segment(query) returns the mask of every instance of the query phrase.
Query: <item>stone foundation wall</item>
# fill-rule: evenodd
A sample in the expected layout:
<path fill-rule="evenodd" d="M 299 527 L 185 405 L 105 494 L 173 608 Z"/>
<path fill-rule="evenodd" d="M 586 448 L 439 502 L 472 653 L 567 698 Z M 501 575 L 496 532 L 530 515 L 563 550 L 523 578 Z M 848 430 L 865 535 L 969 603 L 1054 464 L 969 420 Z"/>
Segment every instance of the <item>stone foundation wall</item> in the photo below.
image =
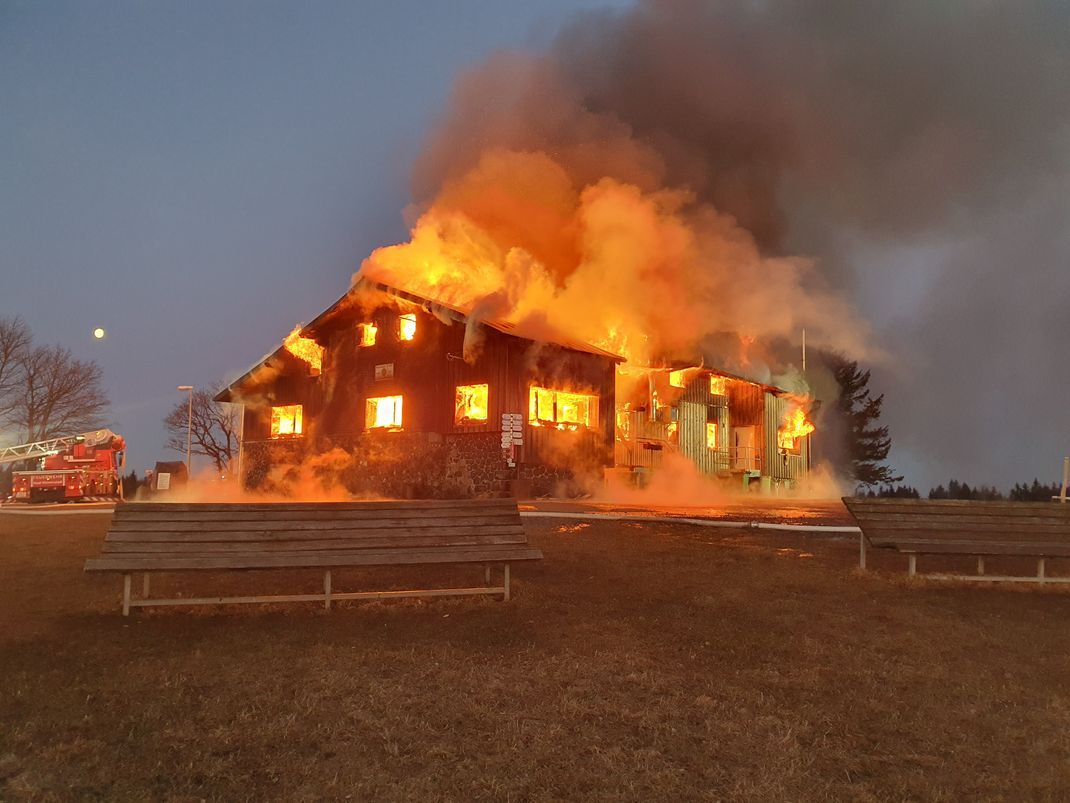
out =
<path fill-rule="evenodd" d="M 459 498 L 507 496 L 517 470 L 508 468 L 501 449 L 499 433 L 464 433 L 445 435 L 430 433 L 385 432 L 342 437 L 321 438 L 314 443 L 302 439 L 247 442 L 243 452 L 245 488 L 291 494 L 317 485 L 340 487 L 353 494 L 374 494 L 398 498 Z"/>

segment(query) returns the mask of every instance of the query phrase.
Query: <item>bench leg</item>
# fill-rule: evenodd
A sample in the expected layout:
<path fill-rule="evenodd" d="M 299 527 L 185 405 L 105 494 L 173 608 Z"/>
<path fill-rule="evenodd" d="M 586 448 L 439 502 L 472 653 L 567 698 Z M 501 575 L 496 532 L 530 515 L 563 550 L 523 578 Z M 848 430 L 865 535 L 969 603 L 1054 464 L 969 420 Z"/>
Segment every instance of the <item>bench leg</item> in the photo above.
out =
<path fill-rule="evenodd" d="M 912 553 L 908 557 L 908 576 L 912 578 L 916 575 L 916 554 Z"/>
<path fill-rule="evenodd" d="M 1046 562 L 1045 558 L 1039 558 L 1037 565 L 1037 577 L 1040 583 L 1043 583 L 1045 579 L 1045 574 Z"/>
<path fill-rule="evenodd" d="M 146 600 L 149 596 L 150 590 L 150 576 L 148 572 L 143 575 L 143 580 L 142 597 Z"/>
<path fill-rule="evenodd" d="M 331 607 L 331 591 L 332 583 L 331 570 L 325 570 L 324 577 L 324 604 L 325 610 L 329 611 Z"/>
<path fill-rule="evenodd" d="M 979 556 L 977 560 L 977 574 L 982 577 L 985 573 L 985 563 L 984 558 Z"/>
<path fill-rule="evenodd" d="M 503 597 L 503 601 L 508 602 L 510 599 L 510 568 L 509 564 L 504 564 L 504 580 L 503 584 L 504 590 Z"/>
<path fill-rule="evenodd" d="M 124 574 L 123 579 L 124 583 L 123 588 L 122 612 L 124 617 L 129 616 L 131 596 L 131 581 L 132 579 L 130 574 Z"/>
<path fill-rule="evenodd" d="M 866 543 L 864 534 L 860 533 L 860 542 L 859 565 L 859 569 L 864 571 L 866 568 Z"/>

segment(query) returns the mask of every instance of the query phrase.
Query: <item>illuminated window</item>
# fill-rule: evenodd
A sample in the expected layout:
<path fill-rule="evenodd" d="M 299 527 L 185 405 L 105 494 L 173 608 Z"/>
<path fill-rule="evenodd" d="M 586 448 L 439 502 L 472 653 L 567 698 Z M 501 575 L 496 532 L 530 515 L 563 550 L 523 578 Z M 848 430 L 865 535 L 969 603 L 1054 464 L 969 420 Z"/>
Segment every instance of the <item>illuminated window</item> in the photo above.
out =
<path fill-rule="evenodd" d="M 271 438 L 275 438 L 302 435 L 302 405 L 290 405 L 286 406 L 271 407 L 271 423 L 270 434 Z"/>
<path fill-rule="evenodd" d="M 414 339 L 416 328 L 416 314 L 404 314 L 399 317 L 399 339 L 403 341 L 410 341 Z"/>
<path fill-rule="evenodd" d="M 685 370 L 678 370 L 676 371 L 671 371 L 669 377 L 669 382 L 670 386 L 678 388 L 685 388 Z"/>
<path fill-rule="evenodd" d="M 457 386 L 455 398 L 455 424 L 461 424 L 473 422 L 484 422 L 488 420 L 488 407 L 489 385 L 484 384 Z"/>
<path fill-rule="evenodd" d="M 710 393 L 713 395 L 726 395 L 726 381 L 725 377 L 713 375 L 710 376 Z"/>
<path fill-rule="evenodd" d="M 797 408 L 789 415 L 777 432 L 778 447 L 784 450 L 799 453 L 801 449 L 801 440 L 814 431 L 815 427 L 807 418 L 805 411 L 801 408 Z"/>
<path fill-rule="evenodd" d="M 708 449 L 717 449 L 717 431 L 718 425 L 714 422 L 706 423 L 706 445 Z"/>
<path fill-rule="evenodd" d="M 359 345 L 362 347 L 374 346 L 376 342 L 377 328 L 374 323 L 363 323 L 359 325 L 360 331 L 360 340 Z"/>
<path fill-rule="evenodd" d="M 402 395 L 368 398 L 366 402 L 366 429 L 382 429 L 399 430 L 402 426 Z"/>
<path fill-rule="evenodd" d="M 532 386 L 530 390 L 529 403 L 529 422 L 535 426 L 547 424 L 554 425 L 560 429 L 575 429 L 580 426 L 591 427 L 597 423 L 598 396 L 555 390 Z"/>

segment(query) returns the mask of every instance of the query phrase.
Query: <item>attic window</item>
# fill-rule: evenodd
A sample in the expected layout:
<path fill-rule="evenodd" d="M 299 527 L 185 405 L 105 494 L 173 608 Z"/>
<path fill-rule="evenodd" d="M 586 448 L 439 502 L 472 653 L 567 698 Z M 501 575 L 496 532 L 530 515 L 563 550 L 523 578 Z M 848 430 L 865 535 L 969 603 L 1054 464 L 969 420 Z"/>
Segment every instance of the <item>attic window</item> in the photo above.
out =
<path fill-rule="evenodd" d="M 532 385 L 530 389 L 529 404 L 529 423 L 535 426 L 549 425 L 561 429 L 576 429 L 580 427 L 591 427 L 597 424 L 598 397 L 593 395 L 548 389 Z"/>
<path fill-rule="evenodd" d="M 403 341 L 413 341 L 416 331 L 416 316 L 413 312 L 409 314 L 404 314 L 399 316 L 399 339 Z"/>
<path fill-rule="evenodd" d="M 670 386 L 678 388 L 685 388 L 685 370 L 677 370 L 675 371 L 671 371 L 669 375 L 669 382 Z"/>
<path fill-rule="evenodd" d="M 486 422 L 488 419 L 488 407 L 489 385 L 484 384 L 457 386 L 455 398 L 455 425 Z"/>
<path fill-rule="evenodd" d="M 402 429 L 402 395 L 368 398 L 366 402 L 366 421 L 365 426 L 367 430 L 380 429 L 395 431 Z"/>
<path fill-rule="evenodd" d="M 713 395 L 726 395 L 726 380 L 724 376 L 710 375 L 710 393 Z"/>
<path fill-rule="evenodd" d="M 362 347 L 367 347 L 375 345 L 377 332 L 378 327 L 373 323 L 363 323 L 359 325 L 360 339 L 358 344 Z"/>
<path fill-rule="evenodd" d="M 271 414 L 270 437 L 274 439 L 278 438 L 298 436 L 302 434 L 302 405 L 272 406 Z"/>

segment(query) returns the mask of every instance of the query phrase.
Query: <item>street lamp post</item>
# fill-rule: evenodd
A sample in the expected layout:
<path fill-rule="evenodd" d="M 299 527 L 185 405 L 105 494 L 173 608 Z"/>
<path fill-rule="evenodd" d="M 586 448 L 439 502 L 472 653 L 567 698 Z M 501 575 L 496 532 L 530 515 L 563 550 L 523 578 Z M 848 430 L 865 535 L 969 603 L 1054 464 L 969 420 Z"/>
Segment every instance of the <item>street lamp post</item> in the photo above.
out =
<path fill-rule="evenodd" d="M 187 477 L 187 481 L 192 480 L 191 453 L 192 412 L 192 399 L 194 387 L 190 385 L 177 386 L 177 391 L 187 391 L 189 394 L 188 417 L 187 438 L 187 452 L 186 457 Z"/>

